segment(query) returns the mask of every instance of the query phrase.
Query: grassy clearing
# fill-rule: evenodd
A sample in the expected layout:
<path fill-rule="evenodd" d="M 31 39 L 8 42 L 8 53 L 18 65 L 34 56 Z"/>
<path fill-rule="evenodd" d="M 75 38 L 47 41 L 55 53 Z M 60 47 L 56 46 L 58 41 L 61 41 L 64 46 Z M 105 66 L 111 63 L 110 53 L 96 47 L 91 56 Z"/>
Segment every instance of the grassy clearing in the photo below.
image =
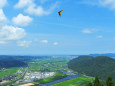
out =
<path fill-rule="evenodd" d="M 54 85 L 51 86 L 71 86 L 69 85 L 78 86 L 83 86 L 83 84 L 85 84 L 89 82 L 92 82 L 94 79 L 95 78 L 84 76 L 82 77 L 81 77 L 69 80 L 59 83 L 58 83 Z"/>

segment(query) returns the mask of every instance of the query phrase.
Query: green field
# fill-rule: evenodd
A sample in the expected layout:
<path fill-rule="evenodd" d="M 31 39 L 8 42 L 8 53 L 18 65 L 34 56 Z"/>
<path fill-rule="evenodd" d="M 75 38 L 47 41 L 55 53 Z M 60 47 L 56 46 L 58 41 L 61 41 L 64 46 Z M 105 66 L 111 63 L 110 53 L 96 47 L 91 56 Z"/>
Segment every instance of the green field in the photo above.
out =
<path fill-rule="evenodd" d="M 66 67 L 67 69 L 67 64 L 68 60 L 64 58 L 59 57 L 61 58 L 56 58 L 48 59 L 50 58 L 46 59 L 38 59 L 34 60 L 34 59 L 30 62 L 29 63 L 29 70 L 30 68 L 29 72 L 34 72 L 39 71 L 45 68 L 50 69 L 48 70 L 55 71 L 53 70 L 49 68 L 47 68 L 50 67 L 52 67 L 63 70 L 65 70 Z M 44 66 L 45 65 L 46 65 L 49 66 L 47 67 Z"/>
<path fill-rule="evenodd" d="M 91 82 L 95 79 L 94 78 L 85 76 L 77 78 L 76 78 L 69 80 L 59 83 L 58 83 L 54 85 L 51 86 L 84 86 L 86 83 Z"/>
<path fill-rule="evenodd" d="M 18 67 L 12 67 L 14 68 L 3 69 L 0 73 L 0 78 L 8 75 L 12 75 L 17 72 L 17 70 L 20 68 Z"/>

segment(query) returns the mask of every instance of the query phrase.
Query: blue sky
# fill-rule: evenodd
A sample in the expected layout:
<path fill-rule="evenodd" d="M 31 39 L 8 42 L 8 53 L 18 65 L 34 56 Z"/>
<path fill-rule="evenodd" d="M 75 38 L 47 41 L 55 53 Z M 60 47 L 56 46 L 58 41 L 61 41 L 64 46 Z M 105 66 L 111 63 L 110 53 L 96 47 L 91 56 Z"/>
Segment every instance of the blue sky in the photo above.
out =
<path fill-rule="evenodd" d="M 115 0 L 0 0 L 0 54 L 3 55 L 56 55 L 73 55 L 81 54 L 102 53 L 115 53 Z M 64 10 L 61 17 L 57 14 L 60 10 Z"/>

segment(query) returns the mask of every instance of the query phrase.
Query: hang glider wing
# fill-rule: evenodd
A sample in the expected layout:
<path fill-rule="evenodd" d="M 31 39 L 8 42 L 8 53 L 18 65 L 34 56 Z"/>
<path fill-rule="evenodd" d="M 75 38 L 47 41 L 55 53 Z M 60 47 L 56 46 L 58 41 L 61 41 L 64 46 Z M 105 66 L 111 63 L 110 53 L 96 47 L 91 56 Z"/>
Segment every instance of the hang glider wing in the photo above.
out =
<path fill-rule="evenodd" d="M 61 16 L 61 12 L 64 10 L 62 10 L 58 12 L 59 14 L 59 16 Z"/>

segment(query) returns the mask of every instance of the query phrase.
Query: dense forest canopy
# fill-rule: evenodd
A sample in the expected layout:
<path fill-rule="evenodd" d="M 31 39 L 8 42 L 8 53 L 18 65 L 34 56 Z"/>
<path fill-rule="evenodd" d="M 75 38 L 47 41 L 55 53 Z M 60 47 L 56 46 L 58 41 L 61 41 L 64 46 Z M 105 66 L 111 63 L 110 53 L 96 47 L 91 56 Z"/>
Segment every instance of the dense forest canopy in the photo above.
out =
<path fill-rule="evenodd" d="M 109 58 L 111 57 L 103 56 L 98 56 L 94 58 L 95 57 L 87 56 L 80 56 L 77 58 L 73 59 L 68 63 L 68 67 L 73 70 L 78 72 L 79 73 L 86 74 L 86 75 L 95 77 L 96 75 L 99 76 L 100 79 L 104 79 L 107 78 L 108 75 L 112 76 L 112 77 L 115 81 L 115 59 Z"/>
<path fill-rule="evenodd" d="M 19 55 L 15 56 L 5 55 L 0 55 L 0 69 L 3 68 L 16 67 L 18 67 L 27 66 L 26 62 L 29 61 L 31 61 L 33 59 L 40 59 L 51 58 L 51 56 L 17 56 Z"/>
<path fill-rule="evenodd" d="M 0 69 L 3 68 L 17 67 L 21 67 L 26 66 L 28 65 L 23 61 L 25 59 L 21 59 L 23 60 L 17 58 L 13 56 L 0 56 Z"/>

